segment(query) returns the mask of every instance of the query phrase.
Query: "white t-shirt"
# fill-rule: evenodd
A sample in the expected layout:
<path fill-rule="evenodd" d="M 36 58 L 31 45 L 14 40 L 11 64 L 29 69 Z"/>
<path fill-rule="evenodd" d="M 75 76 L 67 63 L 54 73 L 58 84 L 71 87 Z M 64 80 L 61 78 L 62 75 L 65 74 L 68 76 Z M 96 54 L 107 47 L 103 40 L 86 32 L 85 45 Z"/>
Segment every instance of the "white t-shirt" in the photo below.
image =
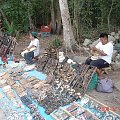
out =
<path fill-rule="evenodd" d="M 104 56 L 100 56 L 99 58 L 104 60 L 110 64 L 112 60 L 113 48 L 113 44 L 110 42 L 108 42 L 108 43 L 104 45 L 100 42 L 96 45 L 96 49 L 97 48 L 101 50 L 108 55 Z"/>
<path fill-rule="evenodd" d="M 36 48 L 34 51 L 34 57 L 38 56 L 40 52 L 40 46 L 39 41 L 36 37 L 33 41 L 32 39 L 28 47 L 27 48 L 31 47 L 33 44 Z"/>

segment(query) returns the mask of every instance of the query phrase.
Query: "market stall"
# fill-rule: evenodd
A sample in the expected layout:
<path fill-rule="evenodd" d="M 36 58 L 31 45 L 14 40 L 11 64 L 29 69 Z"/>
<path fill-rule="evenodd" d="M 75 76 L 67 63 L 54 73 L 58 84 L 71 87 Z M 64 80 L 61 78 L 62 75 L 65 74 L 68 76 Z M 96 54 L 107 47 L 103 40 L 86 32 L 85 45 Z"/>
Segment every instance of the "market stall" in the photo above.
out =
<path fill-rule="evenodd" d="M 3 111 L 5 114 L 7 120 L 33 120 L 31 119 L 38 120 L 80 120 L 78 119 L 85 120 L 98 120 L 96 119 L 105 120 L 111 119 L 115 120 L 120 119 L 119 115 L 116 114 L 110 110 L 102 111 L 105 106 L 91 97 L 85 94 L 89 83 L 92 77 L 92 76 L 95 72 L 95 68 L 91 68 L 89 71 L 88 66 L 82 65 L 76 67 L 76 70 L 71 67 L 71 65 L 65 62 L 61 64 L 51 58 L 46 62 L 48 63 L 44 62 L 44 69 L 41 69 L 45 72 L 41 72 L 37 71 L 35 66 L 34 65 L 30 66 L 28 66 L 23 62 L 25 61 L 21 61 L 18 63 L 13 62 L 15 61 L 8 61 L 8 64 L 4 65 L 2 61 L 0 61 L 1 64 L 0 69 L 0 107 Z M 55 70 L 54 71 L 48 71 L 48 69 L 51 70 L 51 67 Z M 49 73 L 47 72 L 51 73 L 49 75 L 44 73 Z M 81 84 L 78 83 L 82 80 Z M 53 64 L 51 66 L 49 64 Z M 78 70 L 77 68 L 79 68 L 79 72 Z"/>

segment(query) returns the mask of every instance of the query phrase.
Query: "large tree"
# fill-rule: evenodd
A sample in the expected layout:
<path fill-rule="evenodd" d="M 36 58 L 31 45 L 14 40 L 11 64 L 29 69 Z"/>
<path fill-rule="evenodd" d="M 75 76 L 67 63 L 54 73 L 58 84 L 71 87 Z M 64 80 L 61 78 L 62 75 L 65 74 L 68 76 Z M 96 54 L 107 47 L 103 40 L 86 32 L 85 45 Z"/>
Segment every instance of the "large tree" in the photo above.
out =
<path fill-rule="evenodd" d="M 70 16 L 68 6 L 67 0 L 59 0 L 60 9 L 61 13 L 62 23 L 63 27 L 63 31 L 64 45 L 66 49 L 67 50 L 73 51 L 72 50 L 72 48 L 75 44 L 76 43 L 74 37 L 72 29 Z"/>
<path fill-rule="evenodd" d="M 62 30 L 62 27 L 61 22 L 62 24 L 61 20 L 61 16 L 59 4 L 59 0 L 51 0 L 51 26 L 52 34 L 56 34 L 60 35 Z"/>
<path fill-rule="evenodd" d="M 54 4 L 54 0 L 51 0 L 51 26 L 52 34 L 56 34 L 55 33 L 56 28 L 55 17 Z"/>

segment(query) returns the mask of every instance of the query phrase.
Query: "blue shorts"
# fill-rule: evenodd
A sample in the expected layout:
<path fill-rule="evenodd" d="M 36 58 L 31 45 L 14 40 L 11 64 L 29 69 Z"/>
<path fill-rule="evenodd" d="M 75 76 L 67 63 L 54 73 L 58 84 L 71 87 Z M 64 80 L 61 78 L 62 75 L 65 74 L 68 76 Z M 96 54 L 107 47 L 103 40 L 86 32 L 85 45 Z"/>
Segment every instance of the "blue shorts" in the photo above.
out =
<path fill-rule="evenodd" d="M 107 67 L 109 67 L 109 63 L 108 63 L 104 60 L 103 59 L 91 60 L 89 57 L 85 62 L 85 64 L 92 66 L 94 66 L 98 68 L 99 69 Z"/>

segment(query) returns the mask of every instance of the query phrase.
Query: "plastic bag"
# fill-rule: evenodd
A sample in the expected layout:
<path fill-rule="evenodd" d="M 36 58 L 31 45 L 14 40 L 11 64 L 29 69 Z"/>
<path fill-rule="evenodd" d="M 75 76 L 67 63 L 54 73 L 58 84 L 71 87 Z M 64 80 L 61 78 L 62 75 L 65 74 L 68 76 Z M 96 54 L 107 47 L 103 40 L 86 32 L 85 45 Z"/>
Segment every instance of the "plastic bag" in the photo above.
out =
<path fill-rule="evenodd" d="M 102 92 L 109 93 L 113 92 L 113 83 L 111 79 L 105 78 L 106 79 L 102 79 L 98 81 L 98 84 L 96 89 L 98 92 Z"/>

